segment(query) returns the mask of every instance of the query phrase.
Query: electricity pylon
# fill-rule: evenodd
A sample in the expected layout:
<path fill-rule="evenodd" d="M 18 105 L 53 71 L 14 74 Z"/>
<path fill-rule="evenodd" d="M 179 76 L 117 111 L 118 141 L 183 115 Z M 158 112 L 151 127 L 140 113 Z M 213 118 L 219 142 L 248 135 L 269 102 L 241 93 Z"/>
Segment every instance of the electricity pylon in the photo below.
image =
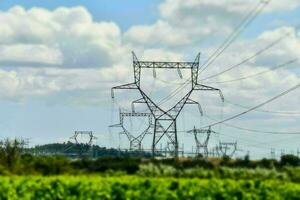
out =
<path fill-rule="evenodd" d="M 129 112 L 122 112 L 120 109 L 119 112 L 120 122 L 117 124 L 109 126 L 112 127 L 118 127 L 122 128 L 122 132 L 119 133 L 122 134 L 126 135 L 130 143 L 130 150 L 142 150 L 142 141 L 147 134 L 151 134 L 150 130 L 153 126 L 152 121 L 152 117 L 151 113 L 147 113 Z M 135 136 L 126 129 L 124 125 L 124 118 L 126 118 L 127 117 L 147 117 L 148 119 L 148 125 L 146 129 L 143 132 L 137 136 Z"/>
<path fill-rule="evenodd" d="M 166 135 L 169 141 L 173 145 L 174 149 L 173 155 L 178 158 L 178 148 L 177 125 L 177 118 L 185 105 L 190 104 L 198 105 L 200 109 L 200 104 L 194 100 L 190 99 L 190 97 L 194 90 L 205 91 L 218 91 L 221 97 L 222 101 L 224 101 L 224 98 L 220 89 L 214 88 L 206 85 L 198 84 L 198 78 L 199 66 L 200 54 L 198 54 L 194 62 L 163 62 L 143 61 L 139 61 L 133 51 L 132 53 L 133 57 L 134 83 L 125 84 L 120 86 L 113 87 L 111 90 L 112 98 L 114 98 L 114 90 L 119 89 L 125 89 L 138 90 L 142 98 L 139 99 L 133 102 L 133 104 L 138 103 L 145 103 L 152 114 L 154 119 L 154 130 L 152 146 L 152 153 L 154 157 L 156 149 L 158 144 L 162 137 Z M 156 75 L 155 69 L 173 69 L 177 70 L 181 78 L 181 70 L 191 70 L 191 77 L 190 81 L 192 87 L 183 98 L 176 103 L 173 107 L 168 110 L 164 110 L 158 105 L 145 93 L 141 87 L 141 70 L 144 68 L 151 68 L 155 71 L 154 75 Z"/>
<path fill-rule="evenodd" d="M 218 153 L 221 156 L 227 156 L 232 157 L 235 153 L 237 149 L 237 142 L 219 142 L 218 149 L 217 147 Z"/>
<path fill-rule="evenodd" d="M 194 128 L 191 130 L 187 131 L 187 133 L 191 133 L 195 136 L 194 137 L 196 144 L 196 154 L 198 155 L 202 154 L 204 157 L 208 157 L 209 152 L 208 151 L 208 143 L 212 132 L 216 134 L 216 132 L 210 129 L 212 128 L 210 127 L 207 129 L 196 129 L 195 125 Z M 200 135 L 204 136 L 204 141 L 200 141 Z M 201 150 L 202 148 L 203 150 L 202 152 Z M 203 155 L 202 153 L 203 152 Z"/>
<path fill-rule="evenodd" d="M 69 138 L 75 140 L 75 143 L 78 148 L 79 146 L 79 155 L 82 156 L 84 152 L 85 153 L 88 152 L 92 146 L 93 142 L 93 141 L 97 139 L 98 138 L 94 136 L 92 131 L 75 131 L 74 135 L 71 137 Z M 77 138 L 80 136 L 84 136 L 88 137 L 88 140 L 86 142 L 80 141 L 80 138 Z M 65 151 L 68 150 L 67 148 Z"/>

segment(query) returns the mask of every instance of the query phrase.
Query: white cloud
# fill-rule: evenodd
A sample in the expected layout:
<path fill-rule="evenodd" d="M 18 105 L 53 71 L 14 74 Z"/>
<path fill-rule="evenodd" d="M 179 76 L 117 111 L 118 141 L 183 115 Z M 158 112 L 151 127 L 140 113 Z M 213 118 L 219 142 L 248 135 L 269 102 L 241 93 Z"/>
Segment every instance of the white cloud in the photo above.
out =
<path fill-rule="evenodd" d="M 3 65 L 9 65 L 28 64 L 32 66 L 35 63 L 42 65 L 45 64 L 61 65 L 62 63 L 63 56 L 59 50 L 60 49 L 54 48 L 49 48 L 48 46 L 42 45 L 21 44 L 18 44 L 14 45 L 0 45 L 0 63 Z"/>
<path fill-rule="evenodd" d="M 135 50 L 139 60 L 184 60 L 188 57 L 193 59 L 194 55 L 186 55 L 193 51 L 189 51 L 185 54 L 179 53 L 174 46 L 181 46 L 184 50 L 196 47 L 190 42 L 198 42 L 203 39 L 202 36 L 211 36 L 217 30 L 228 32 L 237 19 L 244 14 L 243 9 L 248 10 L 254 3 L 250 1 L 235 0 L 229 3 L 224 1 L 196 1 L 192 0 L 184 1 L 174 0 L 176 1 L 165 1 L 160 8 L 162 18 L 152 25 L 134 26 L 123 34 L 114 22 L 95 22 L 88 11 L 84 7 L 66 8 L 59 8 L 52 11 L 39 8 L 34 8 L 27 10 L 21 7 L 15 7 L 5 12 L 0 12 L 0 20 L 3 24 L 0 28 L 0 65 L 5 66 L 15 66 L 9 70 L 3 68 L 0 73 L 3 78 L 0 82 L 1 98 L 14 98 L 18 99 L 29 98 L 33 96 L 49 96 L 70 91 L 86 92 L 91 91 L 101 91 L 103 95 L 107 95 L 111 86 L 128 82 L 132 82 L 132 65 L 129 49 Z M 229 49 L 209 68 L 208 73 L 201 74 L 201 77 L 219 72 L 224 67 L 236 63 L 254 53 L 289 30 L 292 34 L 276 47 L 258 58 L 251 61 L 241 68 L 226 74 L 218 79 L 212 79 L 219 81 L 233 79 L 260 71 L 293 58 L 300 57 L 300 41 L 292 27 L 283 27 L 272 31 L 266 31 L 256 38 L 237 42 Z M 248 92 L 255 90 L 263 98 L 268 98 L 278 91 L 297 82 L 297 77 L 291 71 L 276 71 L 265 76 L 245 81 L 235 86 L 217 85 L 229 96 L 235 98 L 241 98 L 246 101 L 250 101 L 254 94 Z M 289 5 L 279 9 L 282 3 L 274 0 L 266 12 L 288 10 L 295 8 L 299 3 L 291 0 Z M 159 79 L 168 80 L 168 74 L 158 74 Z M 216 46 L 208 46 L 206 50 L 208 52 Z M 273 85 L 273 89 L 262 87 L 265 85 Z M 280 85 L 281 81 L 287 81 L 288 84 Z M 279 75 L 283 75 L 290 78 L 283 79 Z M 185 79 L 190 77 L 184 74 Z M 175 73 L 174 78 L 179 76 Z M 146 81 L 150 81 L 149 76 Z M 158 86 L 164 83 L 160 82 Z"/>
<path fill-rule="evenodd" d="M 184 45 L 188 45 L 192 46 L 196 43 L 198 45 L 202 43 L 206 40 L 210 41 L 214 40 L 218 41 L 233 30 L 250 11 L 252 9 L 257 6 L 259 1 L 247 0 L 229 0 L 188 0 L 184 1 L 180 0 L 167 0 L 160 5 L 160 11 L 161 19 L 151 25 L 141 25 L 131 27 L 125 34 L 125 38 L 130 42 L 134 42 L 138 45 L 146 45 L 153 46 L 157 45 L 171 47 L 181 47 Z M 277 0 L 273 0 L 263 9 L 263 14 L 266 13 L 282 12 L 295 9 L 300 3 L 298 0 L 291 0 L 285 1 Z"/>
<path fill-rule="evenodd" d="M 0 12 L 0 20 L 1 24 L 0 31 L 0 48 L 5 49 L 1 51 L 0 57 L 9 57 L 9 60 L 13 60 L 14 57 L 21 65 L 30 62 L 36 62 L 41 63 L 41 53 L 42 57 L 49 56 L 45 60 L 45 64 L 49 64 L 49 59 L 51 59 L 51 64 L 56 64 L 60 67 L 75 68 L 79 67 L 84 68 L 110 66 L 116 62 L 124 50 L 121 44 L 121 33 L 118 26 L 111 22 L 94 22 L 89 12 L 84 7 L 64 8 L 58 8 L 52 11 L 39 8 L 34 8 L 27 10 L 21 7 L 17 6 L 5 12 Z M 30 59 L 27 59 L 28 53 L 33 53 Z M 31 52 L 33 46 L 35 51 L 40 51 L 40 53 L 35 52 Z M 15 56 L 14 51 L 17 53 Z"/>
<path fill-rule="evenodd" d="M 51 68 L 44 68 L 40 69 L 32 68 L 23 69 L 11 70 L 10 71 L 0 70 L 0 94 L 1 98 L 21 100 L 29 97 L 40 96 L 47 96 L 55 94 L 55 93 L 71 91 L 88 91 L 95 90 L 104 91 L 110 84 L 110 79 L 108 80 L 103 76 L 101 70 L 95 69 L 68 69 L 70 70 Z"/>
<path fill-rule="evenodd" d="M 187 30 L 182 29 L 178 29 L 178 30 L 171 26 L 168 22 L 159 20 L 159 21 L 152 25 L 148 26 L 147 25 L 135 26 L 129 29 L 125 34 L 125 38 L 127 41 L 142 45 L 150 46 L 154 46 L 160 43 L 165 44 L 170 46 L 177 45 L 182 45 L 186 44 L 190 42 L 190 40 L 188 37 L 184 37 Z"/>

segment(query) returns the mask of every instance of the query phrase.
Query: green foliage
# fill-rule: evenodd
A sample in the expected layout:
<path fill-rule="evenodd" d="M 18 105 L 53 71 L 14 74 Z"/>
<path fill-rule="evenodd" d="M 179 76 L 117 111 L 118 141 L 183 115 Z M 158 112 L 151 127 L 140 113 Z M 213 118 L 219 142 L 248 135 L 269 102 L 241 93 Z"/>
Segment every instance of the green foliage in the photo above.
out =
<path fill-rule="evenodd" d="M 248 180 L 273 180 L 290 181 L 300 183 L 300 168 L 293 168 L 291 167 L 280 170 L 272 169 L 256 168 L 254 169 L 236 168 L 220 167 L 212 169 L 206 169 L 197 167 L 195 168 L 181 169 L 177 169 L 171 166 L 165 165 L 160 165 L 148 164 L 146 165 L 141 165 L 137 175 L 144 177 L 173 177 L 192 178 L 211 179 L 215 178 L 220 179 Z"/>
<path fill-rule="evenodd" d="M 289 165 L 292 166 L 299 166 L 300 164 L 300 158 L 296 157 L 298 156 L 290 155 L 284 155 L 281 157 L 280 164 L 283 166 Z"/>
<path fill-rule="evenodd" d="M 138 152 L 130 151 L 119 151 L 118 149 L 101 147 L 97 145 L 93 145 L 89 148 L 86 144 L 78 144 L 70 142 L 66 142 L 68 143 L 55 143 L 40 145 L 38 145 L 33 148 L 28 149 L 28 151 L 33 153 L 34 152 L 38 154 L 42 154 L 53 155 L 57 154 L 64 155 L 67 157 L 72 158 L 76 158 L 86 156 L 95 158 L 110 157 L 121 157 L 125 158 L 132 157 L 151 157 L 151 154 L 148 152 L 144 152 L 136 151 Z M 80 155 L 82 151 L 84 155 L 80 156 Z"/>
<path fill-rule="evenodd" d="M 108 170 L 123 171 L 127 172 L 129 174 L 133 174 L 137 172 L 135 171 L 138 171 L 141 160 L 138 158 L 125 158 L 127 159 L 121 158 L 117 158 L 113 157 L 111 158 L 101 158 L 94 160 L 84 158 L 86 159 L 77 160 L 73 162 L 72 163 L 75 169 L 79 170 L 83 169 L 89 172 L 104 172 Z"/>
<path fill-rule="evenodd" d="M 18 168 L 17 167 L 19 164 L 20 160 L 20 156 L 22 148 L 22 142 L 16 139 L 12 140 L 6 139 L 0 143 L 0 164 L 5 167 L 10 171 L 13 172 L 17 172 Z"/>
<path fill-rule="evenodd" d="M 170 200 L 183 199 L 187 200 L 191 199 L 222 199 L 226 200 L 239 199 L 287 199 L 294 200 L 299 199 L 300 195 L 300 185 L 294 183 L 270 180 L 262 181 L 250 180 L 236 181 L 234 180 L 206 179 L 160 178 L 144 178 L 133 176 L 110 177 L 88 176 L 59 176 L 57 177 L 0 177 L 0 199 L 45 199 L 43 200 L 52 199 L 100 199 L 107 200 L 138 199 L 142 200 L 155 199 Z"/>

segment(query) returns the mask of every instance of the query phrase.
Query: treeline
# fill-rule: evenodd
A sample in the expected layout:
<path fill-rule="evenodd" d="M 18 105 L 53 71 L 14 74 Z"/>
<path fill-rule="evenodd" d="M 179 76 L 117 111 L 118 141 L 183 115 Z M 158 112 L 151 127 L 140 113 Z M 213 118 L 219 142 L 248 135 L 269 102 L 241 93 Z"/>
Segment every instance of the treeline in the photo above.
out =
<path fill-rule="evenodd" d="M 41 155 L 34 155 L 24 151 L 22 144 L 17 140 L 6 140 L 0 144 L 0 175 L 7 175 L 13 174 L 24 175 L 33 174 L 42 175 L 75 174 L 111 173 L 116 174 L 116 172 L 126 174 L 147 174 L 158 175 L 172 174 L 172 176 L 186 176 L 193 169 L 195 174 L 202 172 L 225 173 L 226 170 L 231 169 L 237 171 L 240 169 L 248 169 L 249 171 L 257 169 L 266 169 L 278 172 L 284 171 L 289 174 L 286 169 L 289 167 L 293 167 L 294 172 L 300 175 L 300 160 L 298 157 L 291 155 L 283 155 L 280 160 L 265 159 L 252 161 L 247 156 L 242 159 L 230 159 L 229 157 L 204 159 L 200 158 L 163 159 L 158 159 L 126 157 L 105 157 L 94 159 L 87 157 L 73 159 L 60 155 L 53 155 L 49 156 Z"/>
<path fill-rule="evenodd" d="M 105 157 L 129 157 L 136 156 L 145 157 L 149 157 L 153 156 L 148 152 L 138 151 L 120 151 L 119 149 L 111 148 L 101 147 L 97 145 L 92 145 L 90 146 L 86 144 L 78 144 L 70 142 L 66 142 L 68 143 L 54 143 L 50 144 L 38 145 L 32 148 L 27 149 L 27 152 L 32 154 L 39 155 L 63 155 L 67 157 L 74 158 L 83 157 L 81 156 L 86 156 L 94 158 Z"/>

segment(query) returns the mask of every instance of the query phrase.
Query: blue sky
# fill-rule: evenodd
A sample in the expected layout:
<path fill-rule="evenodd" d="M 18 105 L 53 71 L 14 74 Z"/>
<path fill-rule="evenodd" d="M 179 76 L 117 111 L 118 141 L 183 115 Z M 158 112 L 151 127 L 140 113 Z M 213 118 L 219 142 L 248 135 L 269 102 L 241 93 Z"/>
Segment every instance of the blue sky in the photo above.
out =
<path fill-rule="evenodd" d="M 87 0 L 75 1 L 34 0 L 8 1 L 0 1 L 0 22 L 5 25 L 0 30 L 0 77 L 0 109 L 4 114 L 0 116 L 1 137 L 22 137 L 31 139 L 32 144 L 67 141 L 75 130 L 92 130 L 97 134 L 99 145 L 118 147 L 120 141 L 116 130 L 109 130 L 107 126 L 118 121 L 118 105 L 128 107 L 127 103 L 133 96 L 121 92 L 113 111 L 109 91 L 112 86 L 132 81 L 131 50 L 136 51 L 139 58 L 157 60 L 181 60 L 192 59 L 197 52 L 202 51 L 202 57 L 207 58 L 235 27 L 249 9 L 255 5 L 250 1 L 241 1 L 239 9 L 243 11 L 230 10 L 234 5 L 220 4 L 215 0 L 205 5 L 193 0 L 188 0 L 194 4 L 186 4 L 182 1 L 144 0 L 105 0 L 97 1 Z M 284 6 L 280 0 L 273 0 L 273 4 L 268 7 L 269 11 L 263 12 L 209 69 L 200 76 L 205 77 L 216 73 L 256 52 L 276 39 L 286 31 L 294 31 L 292 35 L 276 47 L 257 59 L 245 64 L 244 68 L 240 68 L 211 81 L 224 81 L 256 73 L 291 59 L 300 57 L 300 40 L 292 26 L 300 22 L 300 7 L 296 0 L 290 0 Z M 297 67 L 299 62 L 292 66 L 294 70 L 285 69 L 232 85 L 213 84 L 224 91 L 225 97 L 234 102 L 249 106 L 253 106 L 283 91 L 298 82 Z M 244 146 L 243 151 L 251 150 L 258 156 L 268 156 L 270 148 L 289 148 L 293 150 L 297 148 L 299 136 L 267 136 L 242 132 L 226 127 L 215 127 L 223 132 L 214 142 L 221 140 L 237 140 Z M 230 122 L 244 127 L 268 131 L 296 131 L 300 129 L 297 123 L 298 117 L 292 117 L 252 113 L 248 116 Z M 211 117 L 221 120 L 222 110 L 225 118 L 245 110 L 225 104 L 223 109 L 216 94 L 206 96 L 202 94 L 195 97 Z M 293 94 L 264 108 L 275 111 L 289 111 L 300 110 L 295 108 L 300 97 Z M 180 119 L 180 130 L 211 123 L 208 119 L 193 118 L 195 110 L 188 108 Z M 149 91 L 162 86 L 160 80 L 153 80 L 147 83 Z M 185 146 L 193 146 L 193 139 L 185 134 L 181 136 L 181 141 L 185 141 Z M 163 79 L 171 79 L 166 75 L 159 75 Z M 270 65 L 261 65 L 266 59 Z M 260 142 L 273 141 L 266 145 Z M 278 140 L 283 142 L 286 138 L 286 142 L 279 144 Z M 31 67 L 31 63 L 39 63 Z M 123 148 L 127 144 L 122 142 Z M 81 9 L 72 9 L 77 6 Z"/>
<path fill-rule="evenodd" d="M 117 23 L 122 29 L 126 29 L 132 25 L 141 24 L 149 24 L 154 22 L 158 17 L 158 9 L 157 5 L 162 1 L 160 0 L 132 0 L 128 1 L 116 0 L 102 0 L 98 2 L 91 0 L 74 0 L 70 1 L 66 0 L 59 1 L 55 0 L 42 0 L 44 1 L 36 0 L 9 0 L 0 2 L 1 10 L 6 10 L 16 5 L 20 5 L 25 8 L 29 9 L 33 7 L 39 7 L 48 9 L 52 10 L 63 6 L 67 7 L 82 6 L 86 7 L 93 16 L 94 20 L 99 21 L 113 21 Z"/>

